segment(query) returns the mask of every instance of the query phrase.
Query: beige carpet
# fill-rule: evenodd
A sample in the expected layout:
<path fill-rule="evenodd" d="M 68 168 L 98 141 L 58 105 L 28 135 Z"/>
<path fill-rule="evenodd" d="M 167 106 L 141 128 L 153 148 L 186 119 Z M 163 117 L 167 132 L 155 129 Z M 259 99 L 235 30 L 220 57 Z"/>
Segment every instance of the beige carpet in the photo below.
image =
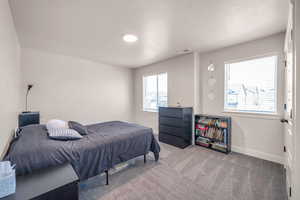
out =
<path fill-rule="evenodd" d="M 158 163 L 154 161 L 152 155 L 148 155 L 148 162 L 144 165 L 143 157 L 139 158 L 120 171 L 110 175 L 110 186 L 105 186 L 105 176 L 101 175 L 90 179 L 82 183 L 80 189 L 80 199 L 83 200 L 287 200 L 286 195 L 283 166 L 278 164 L 236 153 L 232 153 L 228 155 L 210 150 L 197 146 L 181 149 L 161 143 L 162 150 L 160 159 Z"/>

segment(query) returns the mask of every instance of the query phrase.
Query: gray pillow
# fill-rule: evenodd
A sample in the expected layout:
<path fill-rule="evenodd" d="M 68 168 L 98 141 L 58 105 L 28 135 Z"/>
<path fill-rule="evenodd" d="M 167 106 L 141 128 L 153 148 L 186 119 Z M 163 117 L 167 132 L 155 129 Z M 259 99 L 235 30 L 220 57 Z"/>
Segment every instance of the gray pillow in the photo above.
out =
<path fill-rule="evenodd" d="M 80 134 L 82 135 L 86 135 L 88 134 L 88 130 L 87 127 L 77 122 L 73 121 L 69 121 L 68 124 L 68 125 L 70 129 L 74 129 L 76 131 Z"/>
<path fill-rule="evenodd" d="M 81 139 L 82 137 L 78 132 L 72 129 L 62 128 L 51 128 L 49 129 L 48 130 L 48 134 L 51 139 L 64 140 L 70 140 Z"/>

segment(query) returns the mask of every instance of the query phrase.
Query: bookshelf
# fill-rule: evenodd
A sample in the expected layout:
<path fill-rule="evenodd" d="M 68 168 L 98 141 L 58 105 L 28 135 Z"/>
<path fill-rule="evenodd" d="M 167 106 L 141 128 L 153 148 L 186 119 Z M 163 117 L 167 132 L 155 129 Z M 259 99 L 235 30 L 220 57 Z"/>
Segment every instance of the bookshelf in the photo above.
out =
<path fill-rule="evenodd" d="M 195 115 L 195 126 L 194 124 L 195 132 L 195 144 L 201 146 L 215 150 L 220 152 L 227 153 L 231 152 L 231 117 L 224 116 L 220 116 L 208 115 L 198 114 L 200 115 Z"/>

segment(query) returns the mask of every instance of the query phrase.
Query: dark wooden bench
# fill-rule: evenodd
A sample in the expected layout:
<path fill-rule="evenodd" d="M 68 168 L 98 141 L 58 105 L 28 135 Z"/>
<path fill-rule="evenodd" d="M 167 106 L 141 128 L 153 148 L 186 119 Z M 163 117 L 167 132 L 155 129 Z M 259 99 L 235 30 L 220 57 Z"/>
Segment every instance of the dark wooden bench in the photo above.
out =
<path fill-rule="evenodd" d="M 78 185 L 79 179 L 77 175 L 70 164 L 64 164 L 66 165 L 44 169 L 46 170 L 41 170 L 25 176 L 18 176 L 16 180 L 16 193 L 12 195 L 2 198 L 0 198 L 2 200 L 27 200 L 31 199 L 36 200 L 48 200 L 67 199 L 78 200 Z"/>

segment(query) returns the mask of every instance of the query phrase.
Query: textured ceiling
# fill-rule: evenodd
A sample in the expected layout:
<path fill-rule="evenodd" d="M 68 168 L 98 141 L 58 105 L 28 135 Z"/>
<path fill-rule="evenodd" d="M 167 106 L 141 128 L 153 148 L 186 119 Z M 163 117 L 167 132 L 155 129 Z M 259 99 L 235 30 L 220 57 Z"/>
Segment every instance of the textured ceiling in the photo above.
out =
<path fill-rule="evenodd" d="M 137 67 L 149 64 L 178 55 L 178 51 L 188 48 L 202 52 L 224 47 L 266 36 L 283 31 L 286 27 L 288 8 L 288 0 L 10 0 L 12 11 L 22 48 L 34 48 L 66 55 L 75 56 L 118 66 L 131 67 Z M 122 36 L 127 33 L 136 34 L 139 38 L 138 42 L 133 44 L 123 43 Z"/>

